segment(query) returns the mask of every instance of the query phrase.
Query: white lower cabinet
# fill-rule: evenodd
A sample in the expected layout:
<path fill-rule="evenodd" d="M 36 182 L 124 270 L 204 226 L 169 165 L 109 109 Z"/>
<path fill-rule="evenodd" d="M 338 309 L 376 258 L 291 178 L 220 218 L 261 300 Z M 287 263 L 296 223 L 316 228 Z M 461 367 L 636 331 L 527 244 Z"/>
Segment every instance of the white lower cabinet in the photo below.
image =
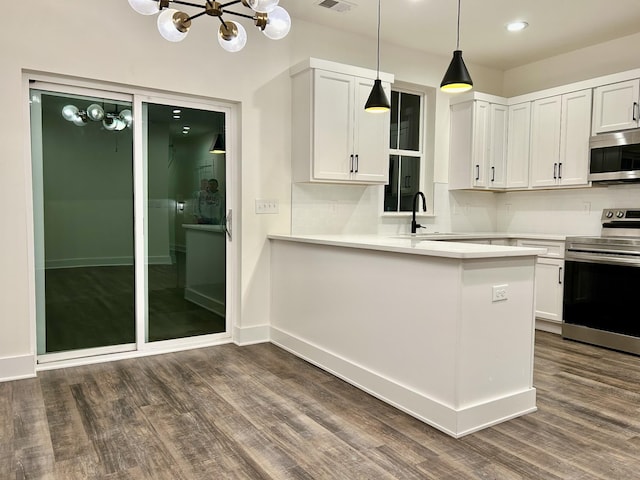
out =
<path fill-rule="evenodd" d="M 562 323 L 563 301 L 564 251 L 564 241 L 518 239 L 517 246 L 547 249 L 547 254 L 538 257 L 536 268 L 536 299 L 535 317 L 545 322 L 536 322 L 536 328 L 560 334 L 560 324 Z"/>
<path fill-rule="evenodd" d="M 536 269 L 536 317 L 560 323 L 562 322 L 563 290 L 562 280 L 564 264 L 564 260 L 551 258 L 540 257 L 537 262 Z"/>

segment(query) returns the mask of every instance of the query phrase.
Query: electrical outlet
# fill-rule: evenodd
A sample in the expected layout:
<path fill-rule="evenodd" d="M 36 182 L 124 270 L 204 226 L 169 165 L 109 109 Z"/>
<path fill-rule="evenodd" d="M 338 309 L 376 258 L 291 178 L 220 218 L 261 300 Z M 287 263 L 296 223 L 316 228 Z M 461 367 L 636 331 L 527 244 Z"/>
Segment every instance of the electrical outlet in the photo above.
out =
<path fill-rule="evenodd" d="M 277 199 L 255 199 L 255 214 L 275 214 L 279 213 L 279 204 Z"/>
<path fill-rule="evenodd" d="M 492 302 L 504 301 L 508 299 L 508 287 L 507 283 L 502 285 L 496 285 L 492 287 Z"/>

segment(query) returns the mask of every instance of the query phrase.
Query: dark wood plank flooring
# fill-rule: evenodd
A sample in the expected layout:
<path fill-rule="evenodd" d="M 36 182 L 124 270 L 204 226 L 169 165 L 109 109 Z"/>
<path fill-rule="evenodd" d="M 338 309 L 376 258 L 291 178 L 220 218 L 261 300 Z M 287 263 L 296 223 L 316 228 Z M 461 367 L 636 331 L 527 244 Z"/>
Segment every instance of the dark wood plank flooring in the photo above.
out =
<path fill-rule="evenodd" d="M 568 341 L 550 334 L 537 332 L 534 383 L 538 390 L 539 411 L 455 440 L 268 343 L 244 347 L 229 345 L 75 368 L 40 372 L 36 379 L 0 383 L 0 479 L 451 479 L 640 479 L 640 358 Z"/>

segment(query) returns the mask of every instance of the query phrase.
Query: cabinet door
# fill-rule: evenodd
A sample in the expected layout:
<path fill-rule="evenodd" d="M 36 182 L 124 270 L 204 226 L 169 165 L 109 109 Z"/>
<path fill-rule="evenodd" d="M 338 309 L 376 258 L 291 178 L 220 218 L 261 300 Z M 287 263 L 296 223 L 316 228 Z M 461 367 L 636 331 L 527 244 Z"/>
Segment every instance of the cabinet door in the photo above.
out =
<path fill-rule="evenodd" d="M 531 115 L 531 103 L 528 102 L 520 104 L 509 106 L 508 117 L 509 121 L 508 126 L 507 157 L 507 177 L 506 184 L 507 188 L 526 188 L 529 184 L 529 167 L 530 145 Z"/>
<path fill-rule="evenodd" d="M 563 271 L 564 261 L 559 259 L 539 257 L 536 266 L 536 309 L 535 313 L 536 317 L 558 322 L 562 322 L 563 282 Z"/>
<path fill-rule="evenodd" d="M 354 169 L 352 180 L 370 183 L 388 183 L 389 169 L 389 152 L 390 112 L 365 112 L 364 107 L 375 81 L 356 77 L 355 82 L 355 98 L 354 109 L 355 123 L 354 146 Z M 391 98 L 390 85 L 383 84 L 387 97 Z"/>
<path fill-rule="evenodd" d="M 633 80 L 597 87 L 594 90 L 593 127 L 592 133 L 594 134 L 627 129 L 638 127 L 638 106 L 640 91 L 640 79 Z"/>
<path fill-rule="evenodd" d="M 561 97 L 557 96 L 533 101 L 532 112 L 530 172 L 531 186 L 536 187 L 553 186 L 557 184 L 560 143 Z"/>
<path fill-rule="evenodd" d="M 504 188 L 506 184 L 507 156 L 507 138 L 508 116 L 508 107 L 496 104 L 490 104 L 490 118 L 489 159 L 488 186 L 496 188 Z"/>
<path fill-rule="evenodd" d="M 473 173 L 473 186 L 478 187 L 485 187 L 489 186 L 488 175 L 489 165 L 490 121 L 490 103 L 483 101 L 476 101 L 474 106 L 473 125 L 472 165 Z"/>
<path fill-rule="evenodd" d="M 472 159 L 473 139 L 473 125 L 474 101 L 469 101 L 451 105 L 450 111 L 449 178 L 449 190 L 464 189 L 468 189 L 472 187 L 476 177 L 475 166 Z"/>
<path fill-rule="evenodd" d="M 592 94 L 590 89 L 562 95 L 562 118 L 561 125 L 560 158 L 558 170 L 559 185 L 583 185 L 588 183 L 589 159 L 590 155 L 589 142 L 591 128 L 590 117 Z"/>
<path fill-rule="evenodd" d="M 318 180 L 350 180 L 352 165 L 354 120 L 354 80 L 352 76 L 331 72 L 316 70 L 314 75 L 313 134 L 313 179 Z"/>

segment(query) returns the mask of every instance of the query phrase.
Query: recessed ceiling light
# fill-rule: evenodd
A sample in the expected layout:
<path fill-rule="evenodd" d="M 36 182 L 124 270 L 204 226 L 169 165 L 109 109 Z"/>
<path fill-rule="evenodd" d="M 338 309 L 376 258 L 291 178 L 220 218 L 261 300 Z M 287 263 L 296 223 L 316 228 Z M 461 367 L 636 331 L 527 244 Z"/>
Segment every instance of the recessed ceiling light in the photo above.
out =
<path fill-rule="evenodd" d="M 506 25 L 507 30 L 511 32 L 515 32 L 520 31 L 526 28 L 527 28 L 528 24 L 527 22 L 522 21 L 518 21 L 516 22 L 512 22 Z"/>

